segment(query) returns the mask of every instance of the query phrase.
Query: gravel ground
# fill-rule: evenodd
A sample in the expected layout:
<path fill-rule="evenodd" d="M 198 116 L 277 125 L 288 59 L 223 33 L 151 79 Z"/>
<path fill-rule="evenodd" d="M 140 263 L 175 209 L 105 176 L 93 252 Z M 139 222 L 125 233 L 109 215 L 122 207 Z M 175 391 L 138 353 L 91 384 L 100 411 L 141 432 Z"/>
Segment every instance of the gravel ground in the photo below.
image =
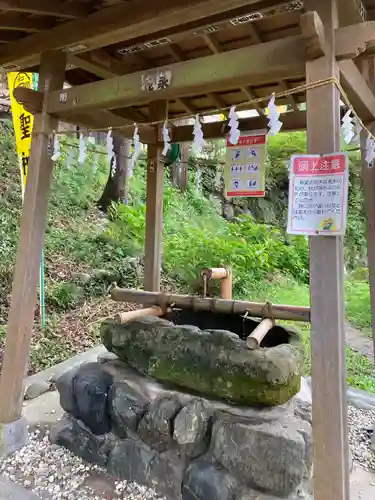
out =
<path fill-rule="evenodd" d="M 366 470 L 375 470 L 375 452 L 371 451 L 370 445 L 373 434 L 375 422 L 375 411 L 358 409 L 348 405 L 349 437 L 350 447 L 354 461 Z"/>
<path fill-rule="evenodd" d="M 66 449 L 50 444 L 47 430 L 36 429 L 30 436 L 30 444 L 12 456 L 0 462 L 0 472 L 13 481 L 37 493 L 42 499 L 57 500 L 113 500 L 117 499 L 130 500 L 154 500 L 161 499 L 153 491 L 144 487 L 124 481 L 116 481 L 112 478 L 108 477 L 105 471 L 99 467 L 88 464 L 72 454 Z M 375 453 L 369 449 L 375 422 L 375 411 L 367 410 L 362 410 L 349 406 L 348 410 L 350 446 L 354 462 L 367 470 L 375 470 Z"/>
<path fill-rule="evenodd" d="M 0 472 L 11 480 L 28 489 L 32 489 L 41 499 L 58 500 L 159 500 L 160 498 L 151 490 L 142 486 L 124 481 L 117 481 L 108 477 L 105 471 L 98 466 L 90 465 L 63 448 L 55 445 L 50 445 L 48 431 L 35 430 L 30 436 L 30 444 L 0 463 Z"/>

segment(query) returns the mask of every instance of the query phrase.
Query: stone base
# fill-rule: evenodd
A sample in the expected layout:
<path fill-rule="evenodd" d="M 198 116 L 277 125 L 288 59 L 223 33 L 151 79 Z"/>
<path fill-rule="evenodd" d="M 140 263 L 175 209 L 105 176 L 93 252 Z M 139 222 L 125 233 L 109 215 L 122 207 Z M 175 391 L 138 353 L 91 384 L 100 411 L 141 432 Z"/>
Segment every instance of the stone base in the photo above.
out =
<path fill-rule="evenodd" d="M 21 416 L 21 418 L 13 422 L 6 424 L 0 423 L 0 456 L 3 457 L 9 455 L 13 453 L 24 446 L 28 444 L 29 440 L 28 433 L 27 422 L 25 418 Z"/>
<path fill-rule="evenodd" d="M 309 491 L 312 461 L 312 436 L 308 406 L 302 408 L 291 401 L 286 405 L 262 409 L 241 407 L 199 397 L 187 392 L 172 390 L 136 372 L 121 362 L 111 361 L 103 364 L 91 363 L 65 374 L 57 383 L 61 404 L 66 412 L 65 416 L 51 431 L 51 442 L 64 446 L 83 459 L 106 468 L 115 477 L 150 487 L 167 500 L 265 500 L 312 498 L 303 492 Z"/>

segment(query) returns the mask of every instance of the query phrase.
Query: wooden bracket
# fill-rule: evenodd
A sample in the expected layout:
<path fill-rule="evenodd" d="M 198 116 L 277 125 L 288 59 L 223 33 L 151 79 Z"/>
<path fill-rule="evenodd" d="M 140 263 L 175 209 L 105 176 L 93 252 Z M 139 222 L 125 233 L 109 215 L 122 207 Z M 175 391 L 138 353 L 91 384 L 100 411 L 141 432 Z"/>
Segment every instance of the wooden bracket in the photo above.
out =
<path fill-rule="evenodd" d="M 337 60 L 352 59 L 365 54 L 369 56 L 375 54 L 375 21 L 369 21 L 342 27 L 335 30 L 336 58 Z"/>
<path fill-rule="evenodd" d="M 44 92 L 36 91 L 32 89 L 24 87 L 18 87 L 13 90 L 13 95 L 17 102 L 23 105 L 26 111 L 33 114 L 39 114 L 42 110 L 44 96 Z"/>
<path fill-rule="evenodd" d="M 303 37 L 305 38 L 306 48 L 306 55 L 308 60 L 316 59 L 325 55 L 325 38 L 324 27 L 322 22 L 317 12 L 311 11 L 305 13 L 301 15 L 300 21 L 300 25 Z"/>

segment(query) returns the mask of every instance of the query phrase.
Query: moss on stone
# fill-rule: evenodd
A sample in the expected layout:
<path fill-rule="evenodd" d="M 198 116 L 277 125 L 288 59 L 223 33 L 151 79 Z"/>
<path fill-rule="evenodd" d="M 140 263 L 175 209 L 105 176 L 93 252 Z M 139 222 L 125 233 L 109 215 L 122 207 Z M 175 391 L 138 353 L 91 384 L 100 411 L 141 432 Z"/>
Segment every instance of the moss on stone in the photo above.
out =
<path fill-rule="evenodd" d="M 168 321 L 150 317 L 133 321 L 124 325 L 119 325 L 109 321 L 103 323 L 101 331 L 103 344 L 120 358 L 142 373 L 161 381 L 194 391 L 208 397 L 219 399 L 246 406 L 283 404 L 299 391 L 300 385 L 299 355 L 297 349 L 289 345 L 283 345 L 268 349 L 248 350 L 246 344 L 231 332 L 201 330 L 191 326 L 176 326 Z"/>

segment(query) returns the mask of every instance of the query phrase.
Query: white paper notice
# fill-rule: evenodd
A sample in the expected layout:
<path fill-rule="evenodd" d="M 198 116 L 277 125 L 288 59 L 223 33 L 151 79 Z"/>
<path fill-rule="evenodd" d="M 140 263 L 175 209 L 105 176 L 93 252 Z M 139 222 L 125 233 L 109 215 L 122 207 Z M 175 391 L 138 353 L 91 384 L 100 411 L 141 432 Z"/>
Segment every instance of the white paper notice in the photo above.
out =
<path fill-rule="evenodd" d="M 346 227 L 348 188 L 348 159 L 346 153 L 336 153 L 328 155 L 296 155 L 291 157 L 291 166 L 289 188 L 288 224 L 287 233 L 292 234 L 315 235 L 344 235 Z"/>

